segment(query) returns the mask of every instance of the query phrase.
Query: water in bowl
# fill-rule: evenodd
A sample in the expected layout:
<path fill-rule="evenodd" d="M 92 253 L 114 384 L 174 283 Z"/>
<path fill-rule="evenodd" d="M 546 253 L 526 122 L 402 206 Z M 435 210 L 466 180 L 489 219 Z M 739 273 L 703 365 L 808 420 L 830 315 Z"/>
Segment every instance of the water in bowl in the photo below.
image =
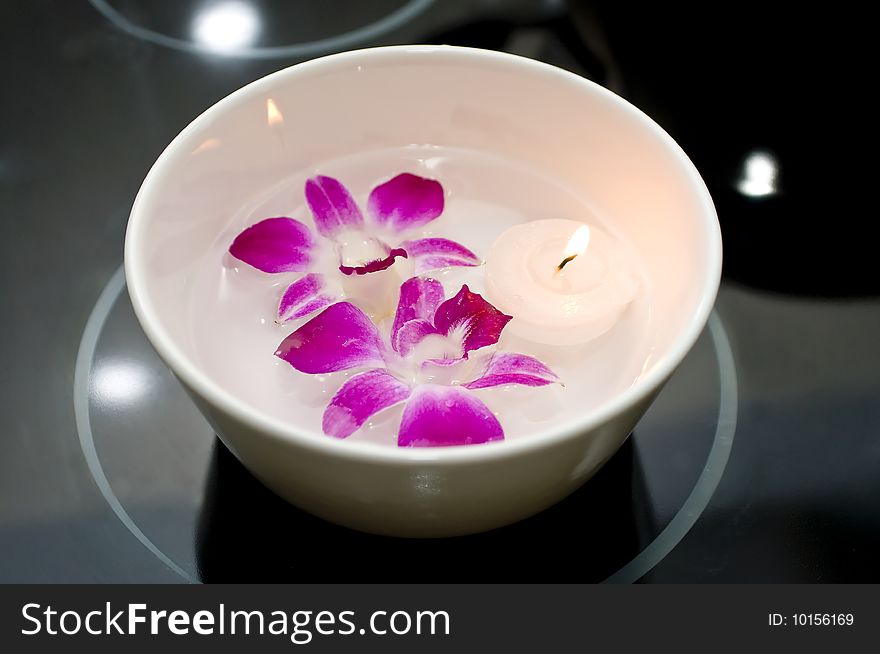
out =
<path fill-rule="evenodd" d="M 278 344 L 308 318 L 276 325 L 276 310 L 281 293 L 300 273 L 266 274 L 230 257 L 226 249 L 242 229 L 269 216 L 288 216 L 315 227 L 303 195 L 306 179 L 319 173 L 340 179 L 363 209 L 370 191 L 377 185 L 404 171 L 441 181 L 446 193 L 445 212 L 437 219 L 406 238 L 433 236 L 455 239 L 483 258 L 496 237 L 510 226 L 525 221 L 550 218 L 575 219 L 598 225 L 625 242 L 611 218 L 581 195 L 529 167 L 483 153 L 433 146 L 413 146 L 398 149 L 369 152 L 323 162 L 311 169 L 294 171 L 269 188 L 256 188 L 248 205 L 230 208 L 227 222 L 191 280 L 191 337 L 196 346 L 199 365 L 224 388 L 261 411 L 321 439 L 321 413 L 342 383 L 357 370 L 320 375 L 304 375 L 273 355 Z M 558 374 L 564 384 L 533 388 L 509 386 L 474 391 L 500 419 L 507 440 L 520 439 L 581 417 L 637 381 L 652 362 L 650 281 L 642 270 L 634 271 L 644 280 L 639 294 L 614 329 L 584 346 L 558 349 L 524 341 L 505 331 L 499 344 L 500 349 L 538 356 Z M 402 409 L 400 405 L 378 414 L 348 439 L 394 446 Z M 429 273 L 442 282 L 449 298 L 465 283 L 472 291 L 485 294 L 485 266 L 454 268 Z M 395 284 L 407 276 L 407 262 L 400 260 L 388 270 Z M 393 306 L 388 307 L 380 327 L 387 330 Z M 378 316 L 383 308 L 370 307 Z"/>

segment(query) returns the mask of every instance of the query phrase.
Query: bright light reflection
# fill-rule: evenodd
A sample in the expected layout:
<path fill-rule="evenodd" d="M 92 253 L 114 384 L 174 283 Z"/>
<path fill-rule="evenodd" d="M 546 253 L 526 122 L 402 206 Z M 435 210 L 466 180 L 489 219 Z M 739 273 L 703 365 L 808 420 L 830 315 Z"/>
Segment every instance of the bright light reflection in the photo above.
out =
<path fill-rule="evenodd" d="M 736 187 L 742 194 L 751 197 L 764 197 L 776 194 L 778 190 L 778 182 L 779 166 L 777 158 L 767 151 L 756 150 L 749 153 L 744 160 L 742 173 Z"/>
<path fill-rule="evenodd" d="M 267 122 L 270 127 L 281 124 L 284 122 L 282 113 L 281 113 L 273 99 L 269 98 L 267 101 Z"/>
<path fill-rule="evenodd" d="M 221 142 L 218 138 L 209 138 L 203 142 L 190 153 L 195 154 L 215 149 L 220 146 Z"/>
<path fill-rule="evenodd" d="M 93 379 L 94 389 L 102 401 L 112 403 L 132 404 L 136 403 L 149 393 L 153 380 L 148 369 L 133 361 L 124 359 L 111 359 L 96 363 Z"/>
<path fill-rule="evenodd" d="M 261 21 L 258 13 L 251 4 L 238 0 L 228 0 L 211 3 L 197 12 L 193 20 L 192 31 L 194 40 L 213 50 L 220 52 L 234 51 L 253 44 L 257 39 L 261 30 Z"/>

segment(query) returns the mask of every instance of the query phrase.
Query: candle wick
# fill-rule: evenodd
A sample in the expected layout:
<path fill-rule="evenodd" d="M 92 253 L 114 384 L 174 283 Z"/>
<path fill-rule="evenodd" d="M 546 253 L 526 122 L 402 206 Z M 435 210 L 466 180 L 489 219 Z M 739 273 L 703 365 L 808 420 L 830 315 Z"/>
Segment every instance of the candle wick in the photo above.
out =
<path fill-rule="evenodd" d="M 573 260 L 577 257 L 576 253 L 575 255 L 571 255 L 563 259 L 557 267 L 557 272 L 560 272 L 565 266 L 567 264 Z"/>

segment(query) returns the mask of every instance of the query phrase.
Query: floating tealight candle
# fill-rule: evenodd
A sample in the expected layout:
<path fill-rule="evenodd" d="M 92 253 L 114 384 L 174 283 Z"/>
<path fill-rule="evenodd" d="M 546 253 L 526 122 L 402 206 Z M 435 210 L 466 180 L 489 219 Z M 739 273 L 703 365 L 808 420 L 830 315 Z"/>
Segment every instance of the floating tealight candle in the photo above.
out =
<path fill-rule="evenodd" d="M 623 245 L 598 227 L 573 220 L 549 219 L 519 224 L 503 232 L 491 247 L 486 260 L 488 297 L 495 306 L 514 317 L 508 330 L 522 338 L 538 343 L 563 346 L 584 343 L 603 334 L 617 322 L 637 293 L 640 286 L 632 257 Z"/>

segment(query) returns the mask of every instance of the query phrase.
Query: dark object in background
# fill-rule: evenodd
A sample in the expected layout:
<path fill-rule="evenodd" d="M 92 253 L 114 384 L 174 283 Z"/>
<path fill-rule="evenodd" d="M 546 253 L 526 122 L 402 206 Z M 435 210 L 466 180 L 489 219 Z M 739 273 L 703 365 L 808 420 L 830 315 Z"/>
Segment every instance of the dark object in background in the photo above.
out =
<path fill-rule="evenodd" d="M 873 238 L 878 202 L 871 151 L 867 149 L 867 135 L 876 131 L 865 115 L 870 104 L 857 94 L 867 79 L 857 79 L 857 67 L 861 61 L 859 23 L 864 20 L 855 15 L 781 3 L 747 1 L 732 3 L 659 3 L 599 2 L 599 16 L 626 83 L 625 95 L 663 125 L 688 153 L 709 185 L 722 224 L 726 275 L 753 286 L 775 291 L 823 296 L 859 296 L 880 294 L 880 273 L 876 271 L 877 245 Z M 589 3 L 571 3 L 576 12 Z"/>

